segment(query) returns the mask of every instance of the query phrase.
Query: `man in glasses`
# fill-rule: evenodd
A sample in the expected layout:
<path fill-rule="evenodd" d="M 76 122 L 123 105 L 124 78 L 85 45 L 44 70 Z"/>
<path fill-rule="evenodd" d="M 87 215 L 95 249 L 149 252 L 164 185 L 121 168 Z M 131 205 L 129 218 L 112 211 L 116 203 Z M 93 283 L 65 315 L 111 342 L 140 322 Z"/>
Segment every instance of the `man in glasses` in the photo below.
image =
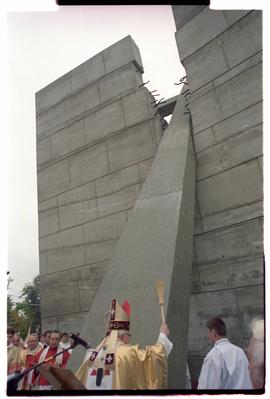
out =
<path fill-rule="evenodd" d="M 33 334 L 30 334 L 27 340 L 27 347 L 22 353 L 23 366 L 25 370 L 26 369 L 31 368 L 34 364 L 34 356 L 43 349 L 42 348 L 41 342 L 40 344 L 38 340 L 38 335 L 35 333 L 31 333 Z M 33 380 L 33 376 L 34 370 L 31 370 L 30 372 L 25 375 L 18 389 L 25 390 L 31 390 L 32 388 Z"/>

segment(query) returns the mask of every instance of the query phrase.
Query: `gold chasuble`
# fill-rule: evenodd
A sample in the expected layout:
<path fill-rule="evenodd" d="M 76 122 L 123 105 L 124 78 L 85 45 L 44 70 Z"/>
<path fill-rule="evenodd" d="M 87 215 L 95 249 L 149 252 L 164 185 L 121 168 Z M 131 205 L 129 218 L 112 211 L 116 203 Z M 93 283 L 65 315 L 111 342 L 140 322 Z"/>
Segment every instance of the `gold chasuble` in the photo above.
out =
<path fill-rule="evenodd" d="M 10 345 L 7 349 L 7 374 L 9 375 L 18 372 L 20 372 L 23 365 L 22 354 L 22 349 L 13 345 Z"/>
<path fill-rule="evenodd" d="M 138 345 L 123 345 L 119 346 L 116 352 L 116 356 L 115 369 L 113 373 L 113 389 L 166 389 L 167 385 L 167 360 L 164 346 L 160 343 L 155 344 L 157 345 L 148 346 L 144 349 L 140 349 Z"/>
<path fill-rule="evenodd" d="M 143 349 L 136 345 L 131 345 L 120 338 L 123 334 L 130 336 L 129 330 L 130 326 L 130 304 L 126 301 L 121 307 L 114 298 L 109 313 L 109 320 L 106 327 L 106 335 L 101 343 L 94 349 L 88 350 L 83 363 L 75 375 L 87 389 L 91 390 L 98 389 L 129 390 L 166 389 L 167 385 L 167 355 L 169 352 L 167 345 L 172 345 L 165 335 L 162 339 L 161 333 L 155 345 L 147 346 Z"/>
<path fill-rule="evenodd" d="M 119 343 L 114 354 L 114 370 L 108 369 L 108 372 L 112 374 L 112 382 L 111 387 L 107 387 L 107 389 L 114 389 L 112 390 L 123 389 L 127 390 L 130 389 L 134 390 L 147 389 L 166 389 L 167 385 L 167 358 L 164 346 L 160 343 L 141 349 L 138 345 L 128 345 L 121 343 Z M 76 377 L 81 381 L 83 385 L 87 386 L 87 380 L 93 368 L 89 359 L 85 361 L 76 373 Z M 106 367 L 104 373 L 106 376 Z"/>

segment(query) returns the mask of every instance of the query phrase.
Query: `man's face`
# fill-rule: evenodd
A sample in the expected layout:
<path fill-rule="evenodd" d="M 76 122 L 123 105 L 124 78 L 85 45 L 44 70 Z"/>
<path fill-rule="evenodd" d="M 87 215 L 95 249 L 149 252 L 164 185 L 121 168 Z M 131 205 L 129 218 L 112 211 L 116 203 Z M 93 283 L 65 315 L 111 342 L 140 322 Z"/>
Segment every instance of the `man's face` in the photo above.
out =
<path fill-rule="evenodd" d="M 38 341 L 36 337 L 32 336 L 29 336 L 29 338 L 27 342 L 28 347 L 30 350 L 34 350 L 37 346 L 38 345 Z"/>
<path fill-rule="evenodd" d="M 123 333 L 122 335 L 121 333 L 121 338 L 120 338 L 123 343 L 125 344 L 129 344 L 131 336 L 131 334 L 127 333 Z"/>
<path fill-rule="evenodd" d="M 50 346 L 51 348 L 55 348 L 58 347 L 60 340 L 60 334 L 58 333 L 51 333 L 50 340 Z"/>
<path fill-rule="evenodd" d="M 13 335 L 11 334 L 7 334 L 7 345 L 10 345 L 11 344 L 13 339 Z"/>
<path fill-rule="evenodd" d="M 216 331 L 214 329 L 210 330 L 208 328 L 207 333 L 208 340 L 212 343 L 214 343 L 216 340 Z"/>
<path fill-rule="evenodd" d="M 46 345 L 50 345 L 50 341 L 51 333 L 47 333 L 45 337 L 44 338 L 44 342 Z"/>
<path fill-rule="evenodd" d="M 14 335 L 13 338 L 12 342 L 14 346 L 19 347 L 20 345 L 20 337 L 18 335 Z"/>
<path fill-rule="evenodd" d="M 63 343 L 67 343 L 69 340 L 69 336 L 67 335 L 63 335 L 61 340 Z"/>

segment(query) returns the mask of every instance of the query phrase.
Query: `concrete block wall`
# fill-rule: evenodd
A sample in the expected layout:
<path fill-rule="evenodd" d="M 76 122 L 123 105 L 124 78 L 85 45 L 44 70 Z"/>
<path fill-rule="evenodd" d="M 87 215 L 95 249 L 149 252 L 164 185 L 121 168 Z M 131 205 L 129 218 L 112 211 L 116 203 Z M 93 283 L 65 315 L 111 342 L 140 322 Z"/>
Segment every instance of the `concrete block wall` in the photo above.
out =
<path fill-rule="evenodd" d="M 161 137 L 160 119 L 151 103 L 154 99 L 145 87 L 141 86 L 143 67 L 138 48 L 129 35 L 36 93 L 38 194 L 42 330 L 49 328 L 79 332 L 85 316 L 88 312 L 107 268 L 117 242 L 126 223 L 150 167 Z"/>
<path fill-rule="evenodd" d="M 175 35 L 181 62 L 185 68 L 191 92 L 189 99 L 196 156 L 196 196 L 193 257 L 193 275 L 190 318 L 189 343 L 189 363 L 193 380 L 197 380 L 203 358 L 211 346 L 207 343 L 205 323 L 209 316 L 220 314 L 228 325 L 228 336 L 231 341 L 244 348 L 249 337 L 249 323 L 254 315 L 262 315 L 264 310 L 263 229 L 262 113 L 262 12 L 258 10 L 211 10 L 207 7 L 197 6 L 172 6 L 177 31 Z"/>
<path fill-rule="evenodd" d="M 195 192 L 195 163 L 190 126 L 190 117 L 184 114 L 184 101 L 183 96 L 179 95 L 171 121 L 161 141 L 153 163 L 132 211 L 132 214 L 117 244 L 106 274 L 103 279 L 89 312 L 82 327 L 81 335 L 95 347 L 103 338 L 104 315 L 112 299 L 116 298 L 121 304 L 127 297 L 131 305 L 132 313 L 131 324 L 132 342 L 142 345 L 150 345 L 156 342 L 161 320 L 160 310 L 155 289 L 155 282 L 158 278 L 165 282 L 164 299 L 164 310 L 170 329 L 170 335 L 174 345 L 174 349 L 168 360 L 168 388 L 184 389 L 186 384 L 186 357 L 188 337 L 188 327 L 192 261 L 192 246 Z M 86 351 L 82 348 L 75 348 L 67 366 L 75 373 L 82 362 Z"/>

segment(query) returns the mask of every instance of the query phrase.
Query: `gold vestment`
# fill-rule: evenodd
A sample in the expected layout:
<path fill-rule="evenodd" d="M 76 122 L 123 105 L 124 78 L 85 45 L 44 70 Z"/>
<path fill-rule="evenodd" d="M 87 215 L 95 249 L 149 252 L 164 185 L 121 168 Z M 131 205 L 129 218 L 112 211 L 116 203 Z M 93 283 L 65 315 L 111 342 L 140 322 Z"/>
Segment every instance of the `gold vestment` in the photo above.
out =
<path fill-rule="evenodd" d="M 20 372 L 21 369 L 23 364 L 22 361 L 22 349 L 19 347 L 13 346 L 13 345 L 7 348 L 7 374 L 12 374 L 16 372 Z"/>
<path fill-rule="evenodd" d="M 154 345 L 146 346 L 146 348 L 142 349 L 137 345 L 120 344 L 117 348 L 115 352 L 112 383 L 112 390 L 123 389 L 139 390 L 142 389 L 166 389 L 167 385 L 167 358 L 164 346 L 159 342 Z M 77 371 L 76 376 L 85 386 L 89 369 L 91 365 L 87 359 Z"/>

